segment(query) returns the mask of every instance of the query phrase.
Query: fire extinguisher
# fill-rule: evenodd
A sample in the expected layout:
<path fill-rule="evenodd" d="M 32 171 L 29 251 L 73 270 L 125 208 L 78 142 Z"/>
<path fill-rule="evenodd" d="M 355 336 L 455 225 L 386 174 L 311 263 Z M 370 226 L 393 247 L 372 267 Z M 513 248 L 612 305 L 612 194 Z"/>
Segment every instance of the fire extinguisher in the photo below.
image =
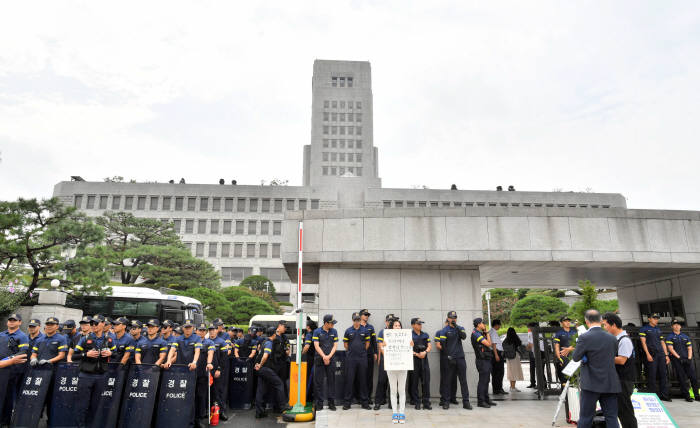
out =
<path fill-rule="evenodd" d="M 214 403 L 211 408 L 210 417 L 210 426 L 218 426 L 219 422 L 219 416 L 220 408 L 217 402 L 214 402 Z"/>

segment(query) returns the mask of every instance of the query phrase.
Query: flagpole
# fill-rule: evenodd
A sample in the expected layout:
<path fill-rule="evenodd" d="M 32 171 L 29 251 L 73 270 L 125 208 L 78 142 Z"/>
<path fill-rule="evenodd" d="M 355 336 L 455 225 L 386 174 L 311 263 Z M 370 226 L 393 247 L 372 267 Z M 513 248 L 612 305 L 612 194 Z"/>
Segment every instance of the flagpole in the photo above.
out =
<path fill-rule="evenodd" d="M 297 323 L 297 342 L 296 353 L 297 375 L 297 399 L 292 411 L 295 412 L 303 412 L 305 408 L 305 403 L 301 403 L 302 374 L 301 371 L 301 355 L 303 347 L 302 331 L 303 321 L 304 321 L 302 307 L 302 275 L 303 253 L 303 221 L 300 221 L 299 225 L 298 240 L 298 273 L 297 280 L 297 311 L 299 315 Z"/>

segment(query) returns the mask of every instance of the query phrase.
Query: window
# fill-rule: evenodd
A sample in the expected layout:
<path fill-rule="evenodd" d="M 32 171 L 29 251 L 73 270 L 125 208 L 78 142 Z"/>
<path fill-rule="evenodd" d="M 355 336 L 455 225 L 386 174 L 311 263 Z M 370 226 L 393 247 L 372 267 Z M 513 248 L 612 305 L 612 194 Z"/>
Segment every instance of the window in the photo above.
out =
<path fill-rule="evenodd" d="M 165 210 L 170 210 L 171 208 L 171 197 L 167 196 L 164 196 L 163 199 L 163 204 L 162 209 Z"/>
<path fill-rule="evenodd" d="M 332 87 L 337 87 L 338 85 L 338 78 L 336 77 L 332 77 L 331 83 Z"/>
<path fill-rule="evenodd" d="M 115 300 L 113 304 L 113 313 L 117 313 L 124 316 L 158 317 L 158 302 L 133 301 L 123 300 Z M 99 311 L 98 313 L 108 313 L 109 309 L 105 306 L 103 311 Z"/>
<path fill-rule="evenodd" d="M 339 148 L 341 149 L 345 149 L 345 141 L 346 140 L 342 139 L 340 140 L 339 141 Z"/>
<path fill-rule="evenodd" d="M 311 202 L 311 209 L 319 209 L 319 200 L 317 199 L 312 199 Z"/>
<path fill-rule="evenodd" d="M 432 201 L 430 204 L 431 207 L 438 207 L 439 203 L 436 201 Z"/>
<path fill-rule="evenodd" d="M 323 112 L 323 121 L 329 121 L 329 112 Z"/>
<path fill-rule="evenodd" d="M 209 243 L 208 256 L 208 257 L 213 258 L 215 258 L 217 255 L 217 243 L 211 242 Z"/>
<path fill-rule="evenodd" d="M 200 200 L 200 206 L 199 210 L 202 211 L 208 211 L 209 199 L 208 197 L 201 197 Z"/>
<path fill-rule="evenodd" d="M 331 134 L 333 135 L 337 135 L 338 133 L 338 127 L 336 126 L 332 126 L 331 129 Z"/>
<path fill-rule="evenodd" d="M 356 126 L 355 129 L 355 135 L 362 135 L 362 127 L 360 126 Z"/>
<path fill-rule="evenodd" d="M 353 174 L 354 174 L 354 167 L 347 167 L 347 171 L 348 171 Z"/>
<path fill-rule="evenodd" d="M 350 162 L 354 162 L 354 153 L 348 153 L 347 156 L 347 161 Z"/>
<path fill-rule="evenodd" d="M 188 219 L 187 219 L 185 222 L 185 233 L 191 234 L 192 232 L 193 234 L 194 220 Z"/>
<path fill-rule="evenodd" d="M 362 167 L 358 167 L 354 169 L 356 169 L 356 176 L 362 176 Z"/>
<path fill-rule="evenodd" d="M 331 148 L 337 148 L 337 140 L 333 139 L 332 141 L 331 139 Z"/>
<path fill-rule="evenodd" d="M 112 198 L 112 210 L 119 210 L 121 202 L 121 196 L 119 195 L 113 195 Z"/>
<path fill-rule="evenodd" d="M 95 199 L 96 199 L 95 195 L 88 195 L 87 199 L 86 208 L 87 209 L 93 209 L 95 205 Z"/>
<path fill-rule="evenodd" d="M 244 234 L 244 220 L 236 220 L 236 226 L 235 233 L 240 235 Z"/>
<path fill-rule="evenodd" d="M 240 282 L 247 277 L 252 275 L 252 268 L 246 267 L 222 267 L 222 280 L 227 281 L 236 281 Z"/>
<path fill-rule="evenodd" d="M 294 210 L 295 208 L 295 200 L 293 199 L 287 199 L 286 202 L 286 209 L 289 210 Z"/>
<path fill-rule="evenodd" d="M 354 127 L 350 126 L 347 129 L 347 134 L 350 135 L 354 135 L 354 131 L 355 131 Z"/>
<path fill-rule="evenodd" d="M 345 79 L 344 77 L 340 77 L 339 79 L 340 83 L 340 87 L 345 87 Z M 345 102 L 341 101 L 342 104 L 345 104 L 343 103 Z"/>
<path fill-rule="evenodd" d="M 230 257 L 230 243 L 222 243 L 221 246 L 221 256 L 222 258 L 226 258 Z"/>
<path fill-rule="evenodd" d="M 198 257 L 203 257 L 204 255 L 204 244 L 203 242 L 199 242 L 197 243 L 196 244 L 196 249 L 195 256 Z"/>
<path fill-rule="evenodd" d="M 355 104 L 355 108 L 359 110 L 360 108 L 361 110 L 361 102 L 359 101 L 358 100 Z"/>
<path fill-rule="evenodd" d="M 345 131 L 346 127 L 344 126 L 340 126 L 339 129 L 339 135 L 345 135 Z M 344 140 L 341 140 L 341 145 L 342 144 L 344 145 L 344 143 L 342 143 Z"/>
<path fill-rule="evenodd" d="M 415 207 L 415 201 L 407 201 L 406 206 L 409 207 Z"/>
<path fill-rule="evenodd" d="M 202 234 L 206 233 L 206 220 L 201 219 L 199 220 L 198 221 L 197 232 L 195 233 Z"/>
<path fill-rule="evenodd" d="M 224 210 L 227 212 L 232 212 L 233 210 L 233 198 L 226 198 L 225 201 L 225 205 Z"/>
<path fill-rule="evenodd" d="M 322 160 L 324 161 L 328 161 L 329 159 L 329 153 L 327 152 L 323 152 L 322 155 Z"/>
<path fill-rule="evenodd" d="M 299 202 L 299 210 L 306 210 L 307 205 L 307 201 L 304 199 L 300 199 Z"/>
<path fill-rule="evenodd" d="M 340 163 L 341 162 L 345 162 L 345 153 L 340 153 L 338 154 L 339 158 Z"/>
<path fill-rule="evenodd" d="M 257 221 L 255 220 L 248 220 L 248 235 L 255 235 L 257 231 Z"/>
<path fill-rule="evenodd" d="M 356 116 L 356 122 L 361 122 L 362 120 L 362 115 L 361 113 L 357 113 Z"/>
<path fill-rule="evenodd" d="M 419 207 L 426 207 L 426 201 L 419 201 L 418 204 Z"/>
<path fill-rule="evenodd" d="M 219 229 L 220 221 L 218 220 L 211 220 L 210 229 L 210 234 L 217 234 L 219 233 Z"/>
<path fill-rule="evenodd" d="M 180 211 L 184 210 L 183 209 L 183 197 L 176 197 L 175 200 L 175 210 Z"/>
<path fill-rule="evenodd" d="M 99 201 L 99 209 L 107 209 L 108 200 L 108 196 L 106 195 L 101 195 Z"/>
<path fill-rule="evenodd" d="M 158 197 L 156 196 L 151 196 L 149 200 L 149 210 L 153 211 L 158 210 Z"/>
<path fill-rule="evenodd" d="M 327 139 L 323 139 L 323 146 L 324 148 L 328 148 L 329 146 L 329 140 Z"/>
<path fill-rule="evenodd" d="M 137 199 L 137 210 L 145 210 L 146 206 L 146 196 L 139 196 Z"/>
<path fill-rule="evenodd" d="M 188 197 L 187 206 L 187 210 L 190 211 L 195 211 L 196 203 L 196 198 L 194 197 Z"/>
<path fill-rule="evenodd" d="M 173 219 L 173 228 L 175 232 L 179 234 L 181 231 L 181 219 Z"/>
<path fill-rule="evenodd" d="M 261 235 L 268 235 L 269 233 L 269 221 L 265 220 L 262 220 L 260 224 L 261 225 L 260 232 Z"/>
<path fill-rule="evenodd" d="M 653 313 L 658 313 L 661 317 L 660 324 L 669 324 L 672 318 L 680 317 L 681 318 L 686 319 L 682 297 L 672 297 L 664 299 L 638 303 L 642 318 L 641 322 L 644 323 L 648 322 L 648 314 Z"/>
<path fill-rule="evenodd" d="M 268 199 L 263 199 L 262 202 L 262 212 L 270 212 L 270 200 Z"/>
<path fill-rule="evenodd" d="M 348 107 L 349 109 L 353 109 L 353 105 L 354 105 L 353 101 L 348 101 L 347 104 L 348 102 Z"/>
<path fill-rule="evenodd" d="M 337 101 L 333 100 L 335 101 L 332 101 L 332 108 L 335 108 L 333 109 L 337 108 Z"/>
<path fill-rule="evenodd" d="M 280 250 L 281 244 L 277 243 L 273 243 L 272 246 L 272 258 L 280 258 Z"/>
<path fill-rule="evenodd" d="M 264 276 L 273 282 L 284 281 L 291 281 L 287 274 L 285 269 L 281 268 L 260 268 L 260 275 Z"/>
<path fill-rule="evenodd" d="M 403 207 L 403 201 L 395 201 L 394 204 L 395 207 Z"/>
<path fill-rule="evenodd" d="M 192 249 L 192 243 L 190 242 L 183 242 L 183 244 L 187 250 L 191 253 Z"/>
<path fill-rule="evenodd" d="M 133 207 L 133 196 L 126 196 L 125 199 L 124 209 L 127 210 L 131 210 Z"/>
<path fill-rule="evenodd" d="M 347 140 L 347 147 L 350 149 L 354 148 L 354 141 L 352 140 Z"/>
<path fill-rule="evenodd" d="M 336 160 L 337 162 L 337 155 L 339 155 L 335 152 L 332 152 L 331 155 L 331 161 L 335 162 Z"/>
<path fill-rule="evenodd" d="M 282 222 L 280 221 L 274 221 L 273 224 L 273 235 L 281 235 L 281 230 Z"/>
<path fill-rule="evenodd" d="M 344 122 L 345 122 L 345 113 L 339 113 L 339 121 Z M 340 106 L 344 108 L 344 102 L 341 102 L 342 105 Z"/>
<path fill-rule="evenodd" d="M 274 202 L 274 211 L 275 213 L 279 213 L 282 212 L 282 199 L 275 199 Z"/>
<path fill-rule="evenodd" d="M 223 225 L 223 234 L 231 234 L 231 230 L 232 222 L 231 220 L 224 220 Z"/>
<path fill-rule="evenodd" d="M 250 199 L 249 206 L 249 211 L 252 212 L 258 212 L 258 199 Z"/>
<path fill-rule="evenodd" d="M 337 168 L 335 167 L 331 167 L 330 170 L 330 175 L 334 175 L 333 176 L 337 174 Z M 299 209 L 301 210 L 301 206 Z"/>
<path fill-rule="evenodd" d="M 268 258 L 268 244 L 266 243 L 260 243 L 259 246 L 259 257 L 262 258 Z"/>
<path fill-rule="evenodd" d="M 347 86 L 349 87 L 353 87 L 353 77 L 347 77 Z"/>
<path fill-rule="evenodd" d="M 329 100 L 324 100 L 323 105 L 324 108 L 329 108 Z"/>
<path fill-rule="evenodd" d="M 237 201 L 237 212 L 244 212 L 246 207 L 246 200 L 243 198 L 238 198 Z"/>
<path fill-rule="evenodd" d="M 356 140 L 355 145 L 357 149 L 361 149 L 362 147 L 362 140 Z"/>
<path fill-rule="evenodd" d="M 347 113 L 347 117 L 349 122 L 350 122 L 354 121 L 353 116 L 355 115 L 352 113 Z"/>
<path fill-rule="evenodd" d="M 357 153 L 355 154 L 356 162 L 362 162 L 362 153 Z"/>
<path fill-rule="evenodd" d="M 383 201 L 383 207 L 386 208 L 390 208 L 391 206 L 391 201 L 385 201 L 387 200 Z"/>
<path fill-rule="evenodd" d="M 345 167 L 341 167 L 343 166 L 339 167 L 338 168 L 338 174 L 340 175 L 344 175 L 345 173 Z"/>
<path fill-rule="evenodd" d="M 220 212 L 221 208 L 221 198 L 215 197 L 217 198 L 213 198 L 212 207 L 212 211 L 216 212 Z"/>
<path fill-rule="evenodd" d="M 83 196 L 81 195 L 74 195 L 74 207 L 79 209 L 82 208 L 82 204 Z"/>
<path fill-rule="evenodd" d="M 253 243 L 247 243 L 246 248 L 246 258 L 255 258 L 255 244 Z"/>
<path fill-rule="evenodd" d="M 328 167 L 324 166 L 322 168 L 322 175 L 326 176 L 327 174 L 328 176 Z"/>
<path fill-rule="evenodd" d="M 243 244 L 241 243 L 235 243 L 234 246 L 234 257 L 241 258 L 242 256 L 242 250 Z"/>
<path fill-rule="evenodd" d="M 328 135 L 329 133 L 329 126 L 325 125 L 323 127 L 323 133 L 324 135 Z"/>

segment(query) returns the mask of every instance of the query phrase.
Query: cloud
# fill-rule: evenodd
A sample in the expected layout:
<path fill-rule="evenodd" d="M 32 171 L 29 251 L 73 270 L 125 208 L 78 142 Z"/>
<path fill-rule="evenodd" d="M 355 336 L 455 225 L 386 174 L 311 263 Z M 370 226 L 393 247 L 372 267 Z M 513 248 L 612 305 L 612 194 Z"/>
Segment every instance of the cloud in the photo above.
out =
<path fill-rule="evenodd" d="M 407 187 L 416 183 L 444 189 L 454 182 L 461 188 L 491 189 L 512 184 L 522 190 L 584 190 L 624 193 L 631 208 L 700 209 L 696 160 L 700 157 L 698 123 L 700 59 L 700 7 L 694 2 L 676 3 L 672 9 L 653 2 L 523 3 L 443 2 L 311 2 L 292 3 L 128 2 L 112 5 L 89 2 L 8 5 L 0 21 L 0 199 L 51 195 L 53 184 L 76 174 L 95 181 L 111 175 L 162 181 L 183 176 L 190 182 L 214 183 L 221 177 L 249 184 L 279 176 L 300 185 L 302 172 L 302 146 L 309 143 L 312 63 L 315 58 L 368 60 L 372 62 L 374 102 L 374 141 L 380 152 L 379 172 L 386 187 Z"/>

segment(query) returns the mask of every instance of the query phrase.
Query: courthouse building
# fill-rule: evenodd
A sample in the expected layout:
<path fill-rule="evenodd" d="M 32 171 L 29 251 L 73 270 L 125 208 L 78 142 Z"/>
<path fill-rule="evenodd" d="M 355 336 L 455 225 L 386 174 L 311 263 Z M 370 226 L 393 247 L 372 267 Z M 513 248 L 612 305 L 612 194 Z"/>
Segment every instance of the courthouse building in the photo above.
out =
<path fill-rule="evenodd" d="M 373 105 L 369 62 L 316 60 L 313 68 L 311 142 L 303 148 L 303 186 L 273 186 L 218 184 L 140 183 L 92 182 L 77 178 L 54 185 L 54 196 L 94 217 L 106 211 L 126 211 L 138 216 L 170 221 L 195 256 L 205 259 L 221 272 L 224 286 L 234 286 L 251 273 L 269 276 L 281 297 L 293 298 L 296 256 L 296 230 L 301 219 L 306 229 L 304 301 L 316 301 L 318 312 L 335 312 L 342 328 L 349 326 L 349 313 L 364 306 L 381 314 L 390 309 L 406 318 L 421 316 L 437 327 L 448 310 L 462 310 L 465 319 L 481 312 L 480 289 L 487 287 L 575 287 L 578 279 L 592 279 L 604 288 L 617 288 L 623 319 L 640 324 L 648 311 L 659 312 L 666 318 L 683 315 L 694 326 L 700 318 L 700 212 L 628 209 L 622 194 L 382 188 L 378 165 L 378 150 L 373 141 Z"/>

